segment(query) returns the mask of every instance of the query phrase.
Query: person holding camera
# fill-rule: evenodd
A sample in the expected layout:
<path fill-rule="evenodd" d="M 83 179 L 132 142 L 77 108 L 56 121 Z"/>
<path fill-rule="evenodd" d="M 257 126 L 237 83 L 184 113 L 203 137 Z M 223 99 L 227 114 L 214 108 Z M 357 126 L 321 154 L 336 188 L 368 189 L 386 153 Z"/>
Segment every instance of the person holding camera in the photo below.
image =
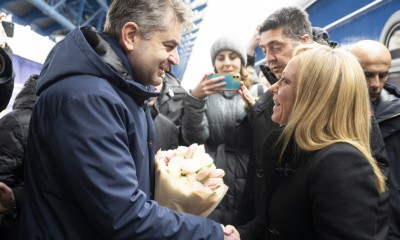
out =
<path fill-rule="evenodd" d="M 0 24 L 0 112 L 7 108 L 13 91 L 15 74 L 13 70 L 12 59 L 13 54 L 11 49 L 6 42 L 7 36 L 2 24 Z M 0 23 L 5 20 L 6 14 L 0 12 Z"/>
<path fill-rule="evenodd" d="M 5 155 L 0 154 L 0 236 L 5 239 L 15 239 L 16 229 L 16 211 L 15 213 L 16 204 L 13 189 L 5 184 L 3 176 L 6 174 L 11 174 L 9 167 L 9 162 L 5 160 L 5 156 L 8 159 L 9 154 Z M 0 112 L 6 109 L 12 96 L 14 85 L 15 74 L 13 70 L 12 59 L 12 50 L 6 42 L 7 36 L 6 32 L 3 26 L 3 22 L 6 16 L 6 13 L 0 13 L 0 85 Z M 3 122 L 5 121 L 4 116 L 0 122 L 0 133 L 2 129 L 8 131 L 8 125 Z M 8 142 L 8 143 L 12 144 L 9 137 L 1 136 L 0 141 L 4 143 Z M 1 143 L 0 144 L 0 151 L 4 152 L 5 151 L 9 152 L 11 150 Z M 16 187 L 15 190 L 19 192 L 20 187 Z"/>
<path fill-rule="evenodd" d="M 225 171 L 224 182 L 229 188 L 226 195 L 217 207 L 208 217 L 224 224 L 235 224 L 238 203 L 241 201 L 244 185 L 244 181 L 250 150 L 247 146 L 247 142 L 243 141 L 247 133 L 243 129 L 242 125 L 238 125 L 238 121 L 246 114 L 246 107 L 244 102 L 241 98 L 236 89 L 221 90 L 229 84 L 222 81 L 225 77 L 233 79 L 240 74 L 239 81 L 242 81 L 247 87 L 251 87 L 253 83 L 250 75 L 245 68 L 247 62 L 245 46 L 240 42 L 238 38 L 229 34 L 224 34 L 217 38 L 212 45 L 210 52 L 211 58 L 211 62 L 214 68 L 214 72 L 205 74 L 203 78 L 198 84 L 184 99 L 184 114 L 182 120 L 182 132 L 183 138 L 187 144 L 197 143 L 205 145 L 205 149 L 215 161 L 215 165 Z M 225 75 L 216 77 L 212 75 L 213 73 Z"/>
<path fill-rule="evenodd" d="M 5 240 L 10 239 L 16 239 L 18 230 L 18 222 L 20 206 L 24 198 L 24 172 L 25 153 L 29 124 L 33 107 L 37 98 L 35 91 L 38 75 L 31 75 L 25 83 L 22 89 L 16 97 L 13 106 L 13 110 L 5 115 L 0 120 L 0 236 Z"/>

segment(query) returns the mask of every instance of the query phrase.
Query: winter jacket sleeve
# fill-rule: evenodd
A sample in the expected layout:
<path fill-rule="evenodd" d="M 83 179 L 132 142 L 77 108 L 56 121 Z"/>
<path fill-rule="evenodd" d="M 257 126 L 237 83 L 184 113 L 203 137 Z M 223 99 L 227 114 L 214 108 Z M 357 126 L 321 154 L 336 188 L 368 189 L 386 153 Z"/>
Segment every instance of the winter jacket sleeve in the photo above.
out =
<path fill-rule="evenodd" d="M 194 98 L 191 94 L 186 94 L 184 101 L 184 113 L 182 119 L 182 134 L 184 141 L 188 144 L 196 143 L 201 144 L 205 143 L 209 137 L 209 131 L 208 122 L 205 111 L 206 111 L 206 99 L 198 99 Z"/>
<path fill-rule="evenodd" d="M 6 49 L 0 48 L 0 112 L 4 110 L 7 106 L 11 98 L 14 86 L 14 82 L 15 74 L 13 70 L 11 56 L 12 58 L 12 51 L 10 47 L 6 44 Z"/>
<path fill-rule="evenodd" d="M 156 151 L 160 150 L 164 150 L 175 149 L 179 146 L 179 128 L 168 118 L 161 113 L 158 113 L 156 117 L 154 118 L 154 122 L 156 129 L 156 140 L 155 138 L 156 146 Z"/>
<path fill-rule="evenodd" d="M 387 164 L 382 167 L 385 172 L 389 167 L 389 183 L 388 185 L 390 194 L 389 195 L 389 228 L 387 240 L 400 239 L 400 160 L 400 150 L 399 146 L 400 142 L 400 90 L 395 86 L 387 82 L 386 81 L 384 88 L 388 93 L 391 100 L 380 102 L 377 109 L 374 112 L 379 124 L 380 131 L 384 140 L 386 153 L 385 157 L 390 163 L 388 168 Z M 380 159 L 376 158 L 378 162 L 381 163 Z"/>
<path fill-rule="evenodd" d="M 22 165 L 23 163 L 28 131 L 28 125 L 20 121 L 16 116 L 15 112 L 10 112 L 1 119 L 0 120 L 0 181 L 3 182 L 10 187 L 14 187 L 18 183 L 21 181 L 20 171 L 22 171 Z"/>
<path fill-rule="evenodd" d="M 265 189 L 264 180 L 263 176 L 259 176 L 256 171 L 254 160 L 249 162 L 247 170 L 247 175 L 246 184 L 243 195 L 244 195 L 239 209 L 237 218 L 238 222 L 237 230 L 238 230 L 240 234 L 241 240 L 260 240 L 265 238 L 264 234 L 267 228 L 265 224 L 265 207 L 266 203 L 265 196 Z"/>
<path fill-rule="evenodd" d="M 151 201 L 139 187 L 142 181 L 148 181 L 148 174 L 139 170 L 141 162 L 142 153 L 132 152 L 132 147 L 129 143 L 130 134 L 127 125 L 129 116 L 125 105 L 121 104 L 106 97 L 97 97 L 90 96 L 69 101 L 63 108 L 55 123 L 51 139 L 52 145 L 51 151 L 55 154 L 54 158 L 58 160 L 56 164 L 58 169 L 62 169 L 60 178 L 65 179 L 68 190 L 74 203 L 79 203 L 79 209 L 92 221 L 92 225 L 104 239 L 223 239 L 223 232 L 220 224 L 207 219 L 187 214 L 180 214 L 159 205 L 155 201 Z M 140 125 L 136 130 L 142 129 Z"/>
<path fill-rule="evenodd" d="M 385 145 L 376 119 L 373 115 L 371 118 L 371 132 L 370 136 L 371 150 L 373 156 L 377 162 L 379 167 L 384 175 L 387 179 L 386 182 L 389 183 L 389 161 L 385 147 Z M 382 240 L 387 239 L 389 225 L 387 224 L 389 220 L 389 190 L 385 190 L 387 191 L 380 193 L 380 199 L 378 213 L 378 218 L 376 236 L 376 240 Z"/>

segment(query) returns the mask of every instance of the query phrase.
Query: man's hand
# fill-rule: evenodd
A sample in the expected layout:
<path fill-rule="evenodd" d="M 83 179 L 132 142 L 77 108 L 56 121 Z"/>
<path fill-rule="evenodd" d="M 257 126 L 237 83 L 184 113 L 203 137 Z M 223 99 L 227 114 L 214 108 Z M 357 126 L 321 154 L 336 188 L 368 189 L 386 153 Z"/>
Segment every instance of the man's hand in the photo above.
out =
<path fill-rule="evenodd" d="M 259 45 L 260 39 L 259 28 L 260 30 L 260 25 L 258 25 L 255 30 L 252 36 L 247 45 L 246 53 L 250 56 L 254 56 L 255 54 L 255 48 Z"/>
<path fill-rule="evenodd" d="M 0 213 L 5 213 L 11 210 L 15 199 L 14 196 L 12 189 L 10 188 L 5 184 L 1 182 L 0 183 Z"/>
<path fill-rule="evenodd" d="M 222 226 L 224 230 L 224 240 L 240 240 L 240 235 L 239 233 L 234 226 L 230 225 L 228 225 L 224 226 L 226 227 Z"/>

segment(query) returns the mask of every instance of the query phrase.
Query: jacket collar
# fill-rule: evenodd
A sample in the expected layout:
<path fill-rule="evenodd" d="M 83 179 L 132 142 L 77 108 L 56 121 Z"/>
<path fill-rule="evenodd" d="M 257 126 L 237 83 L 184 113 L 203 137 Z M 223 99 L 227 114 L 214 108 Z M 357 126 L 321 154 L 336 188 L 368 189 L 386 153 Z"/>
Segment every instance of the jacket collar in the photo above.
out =
<path fill-rule="evenodd" d="M 82 27 L 81 29 L 83 34 L 94 50 L 103 61 L 121 76 L 121 77 L 128 81 L 116 81 L 112 78 L 108 80 L 129 93 L 130 92 L 135 94 L 131 94 L 137 101 L 143 102 L 147 100 L 151 97 L 155 97 L 159 95 L 159 93 L 154 93 L 154 86 L 145 86 L 139 83 L 135 80 L 132 68 L 130 64 L 126 55 L 123 50 L 115 39 L 109 35 L 105 33 L 97 33 L 93 27 Z"/>

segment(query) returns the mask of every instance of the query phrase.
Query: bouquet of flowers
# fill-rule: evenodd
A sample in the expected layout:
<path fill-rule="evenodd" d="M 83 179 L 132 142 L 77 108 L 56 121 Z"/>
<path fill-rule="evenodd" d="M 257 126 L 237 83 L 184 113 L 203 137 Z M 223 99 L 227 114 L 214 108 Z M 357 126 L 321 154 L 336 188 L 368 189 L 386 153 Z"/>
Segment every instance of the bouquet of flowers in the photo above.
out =
<path fill-rule="evenodd" d="M 228 188 L 223 182 L 224 171 L 221 169 L 217 169 L 212 158 L 205 152 L 204 147 L 197 144 L 193 144 L 188 147 L 180 145 L 177 149 L 157 152 L 155 163 L 156 167 L 156 175 L 155 200 L 161 205 L 172 209 L 178 212 L 183 212 L 205 217 L 211 213 L 226 194 Z"/>

